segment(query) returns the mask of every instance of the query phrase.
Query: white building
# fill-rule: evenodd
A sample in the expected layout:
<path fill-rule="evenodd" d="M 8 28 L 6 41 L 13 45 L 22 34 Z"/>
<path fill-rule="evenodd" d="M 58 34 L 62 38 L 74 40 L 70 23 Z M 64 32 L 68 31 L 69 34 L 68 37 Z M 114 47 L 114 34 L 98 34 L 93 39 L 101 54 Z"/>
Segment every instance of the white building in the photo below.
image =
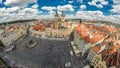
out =
<path fill-rule="evenodd" d="M 16 41 L 16 40 L 24 35 L 26 35 L 27 27 L 24 26 L 26 25 L 18 25 L 20 26 L 15 27 L 17 26 L 12 26 L 14 27 L 6 30 L 5 31 L 5 32 L 1 34 L 0 35 L 0 39 L 2 43 L 3 43 L 6 48 L 9 48 L 10 45 Z"/>
<path fill-rule="evenodd" d="M 87 26 L 86 28 L 86 24 L 80 24 L 79 27 L 78 25 L 74 31 L 74 43 L 76 44 L 82 55 L 84 55 L 84 54 L 89 52 L 90 48 L 96 45 L 97 44 L 102 42 L 102 41 L 108 36 L 98 30 L 94 28 L 96 28 L 96 26 L 92 26 L 88 28 Z"/>
<path fill-rule="evenodd" d="M 42 38 L 49 37 L 53 37 L 58 38 L 56 37 L 60 38 L 65 37 L 63 38 L 69 37 L 69 36 L 71 32 L 71 30 L 69 29 L 54 29 L 46 28 L 46 30 L 44 31 L 39 31 L 41 30 L 37 31 L 32 28 L 29 29 L 31 29 L 30 32 L 32 36 L 37 36 L 37 38 Z"/>

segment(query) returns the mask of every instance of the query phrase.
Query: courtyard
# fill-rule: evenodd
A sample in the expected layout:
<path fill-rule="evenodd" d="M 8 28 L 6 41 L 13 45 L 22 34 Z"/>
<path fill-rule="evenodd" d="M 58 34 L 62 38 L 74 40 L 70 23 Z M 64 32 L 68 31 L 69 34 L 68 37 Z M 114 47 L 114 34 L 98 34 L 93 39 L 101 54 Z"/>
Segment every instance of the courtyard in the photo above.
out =
<path fill-rule="evenodd" d="M 19 42 L 16 43 L 16 49 L 10 52 L 8 52 L 8 55 L 14 59 L 12 60 L 16 60 L 14 61 L 20 64 L 22 64 L 29 67 L 30 68 L 66 68 L 64 67 L 66 63 L 70 62 L 72 64 L 71 56 L 70 54 L 71 46 L 70 48 L 70 43 L 69 41 L 55 40 L 39 39 L 38 39 L 31 37 L 27 37 L 25 38 Z M 25 47 L 31 39 L 32 40 L 36 42 L 37 42 L 37 46 L 33 47 L 35 48 L 29 49 Z"/>

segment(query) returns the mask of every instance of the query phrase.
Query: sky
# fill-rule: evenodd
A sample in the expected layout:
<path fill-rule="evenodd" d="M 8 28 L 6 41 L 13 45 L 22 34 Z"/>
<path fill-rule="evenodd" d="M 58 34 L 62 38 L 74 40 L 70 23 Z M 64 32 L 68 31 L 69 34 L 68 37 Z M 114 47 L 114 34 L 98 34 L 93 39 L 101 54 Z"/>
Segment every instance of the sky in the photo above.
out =
<path fill-rule="evenodd" d="M 0 23 L 3 22 L 11 21 L 16 20 L 21 20 L 32 19 L 49 18 L 54 18 L 54 17 L 56 10 L 57 10 L 60 15 L 62 11 L 64 11 L 66 15 L 66 19 L 68 18 L 70 19 L 75 18 L 79 18 L 93 20 L 101 20 L 108 21 L 116 23 L 120 23 L 120 0 L 0 0 Z"/>

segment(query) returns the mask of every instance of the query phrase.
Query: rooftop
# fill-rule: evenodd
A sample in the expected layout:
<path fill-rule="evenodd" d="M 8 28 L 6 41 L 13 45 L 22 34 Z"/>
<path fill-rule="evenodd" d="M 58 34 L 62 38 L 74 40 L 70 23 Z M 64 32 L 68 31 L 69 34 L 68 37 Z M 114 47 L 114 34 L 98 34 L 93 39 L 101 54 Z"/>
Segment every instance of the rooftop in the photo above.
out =
<path fill-rule="evenodd" d="M 120 63 L 118 62 L 119 58 L 119 53 L 120 45 L 120 41 L 117 39 L 112 39 L 112 37 L 109 37 L 109 38 L 105 40 L 101 43 L 96 45 L 97 46 L 92 47 L 91 49 L 97 53 L 95 54 L 101 54 L 102 60 L 106 61 L 106 65 L 110 67 L 111 66 L 116 66 Z M 104 46 L 105 45 L 107 46 Z"/>
<path fill-rule="evenodd" d="M 44 31 L 45 29 L 45 24 L 43 23 L 41 24 L 40 24 L 32 26 L 34 28 L 32 29 Z"/>
<path fill-rule="evenodd" d="M 81 24 L 79 23 L 77 27 L 75 29 L 76 31 L 79 35 L 85 42 L 89 43 L 93 44 L 103 39 L 106 35 L 106 33 L 99 31 L 98 27 L 99 28 L 98 26 L 94 26 L 94 25 L 90 23 L 88 24 Z M 88 37 L 88 38 L 87 39 L 87 37 Z M 90 42 L 88 42 L 88 41 L 89 41 Z"/>

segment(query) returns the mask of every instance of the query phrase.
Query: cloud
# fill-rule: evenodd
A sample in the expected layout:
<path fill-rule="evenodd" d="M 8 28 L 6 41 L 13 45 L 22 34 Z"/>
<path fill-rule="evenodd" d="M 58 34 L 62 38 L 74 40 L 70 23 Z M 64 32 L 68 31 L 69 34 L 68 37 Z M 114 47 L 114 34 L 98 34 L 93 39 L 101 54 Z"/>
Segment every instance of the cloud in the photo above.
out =
<path fill-rule="evenodd" d="M 83 0 L 75 0 L 78 2 L 83 3 Z"/>
<path fill-rule="evenodd" d="M 76 17 L 77 15 L 78 17 L 81 16 L 81 18 L 92 18 L 90 19 L 94 18 L 95 19 L 100 17 L 103 16 L 103 12 L 99 11 L 77 11 L 76 13 Z"/>
<path fill-rule="evenodd" d="M 48 13 L 52 15 L 56 14 L 55 13 L 54 11 L 49 11 Z"/>
<path fill-rule="evenodd" d="M 40 13 L 40 14 L 44 12 L 42 11 L 37 12 Z"/>
<path fill-rule="evenodd" d="M 120 14 L 120 4 L 116 4 L 118 5 L 113 5 L 112 7 L 113 9 L 109 10 L 113 13 L 117 13 Z"/>
<path fill-rule="evenodd" d="M 2 0 L 0 0 L 0 3 L 2 3 Z"/>
<path fill-rule="evenodd" d="M 120 0 L 113 0 L 113 3 L 116 4 L 120 4 Z"/>
<path fill-rule="evenodd" d="M 86 9 L 86 6 L 85 5 L 81 5 L 80 8 L 82 9 Z"/>
<path fill-rule="evenodd" d="M 101 4 L 104 5 L 108 5 L 108 1 L 104 0 L 100 0 Z"/>
<path fill-rule="evenodd" d="M 25 14 L 23 15 L 30 14 L 34 14 L 32 15 L 37 14 L 39 13 L 38 9 L 28 8 L 26 8 L 22 10 L 21 9 L 20 14 Z"/>
<path fill-rule="evenodd" d="M 74 10 L 73 6 L 69 4 L 61 6 L 59 5 L 57 6 L 57 10 L 60 11 L 68 11 L 73 12 Z"/>
<path fill-rule="evenodd" d="M 74 2 L 75 1 L 68 1 L 69 4 L 70 2 L 70 4 Z"/>
<path fill-rule="evenodd" d="M 111 22 L 120 24 L 120 15 L 108 15 L 110 16 L 106 16 L 105 20 L 106 18 L 106 20 Z"/>
<path fill-rule="evenodd" d="M 55 7 L 48 6 L 44 6 L 40 9 L 51 11 L 57 8 Z"/>
<path fill-rule="evenodd" d="M 59 11 L 58 10 L 58 14 L 62 15 L 61 14 L 63 13 Z"/>
<path fill-rule="evenodd" d="M 37 9 L 39 5 L 37 4 L 36 4 L 32 6 L 32 8 Z"/>
<path fill-rule="evenodd" d="M 106 20 L 104 14 L 103 16 L 103 12 L 101 11 L 77 11 L 75 16 L 72 17 L 74 18 L 78 18 L 90 20 Z"/>
<path fill-rule="evenodd" d="M 6 8 L 0 8 L 0 13 L 2 13 L 6 12 Z"/>
<path fill-rule="evenodd" d="M 39 14 L 44 12 L 41 11 L 38 11 L 38 9 L 31 8 L 27 8 L 19 9 L 19 12 L 18 10 L 16 14 L 16 11 L 10 11 L 10 7 L 9 9 L 7 8 L 8 9 L 4 8 L 0 8 L 0 17 L 1 21 L 0 22 L 10 21 L 17 20 L 22 20 L 31 19 L 35 19 L 46 18 L 44 19 L 49 18 L 54 18 L 55 11 L 49 11 L 48 14 L 43 15 L 45 14 Z M 85 11 L 77 11 L 75 15 L 73 14 L 66 15 L 66 18 L 73 18 L 71 19 L 79 18 L 91 20 L 101 20 L 114 22 L 119 23 L 120 19 L 120 15 L 110 15 L 106 16 L 102 14 L 104 13 L 101 11 L 87 11 L 83 10 Z M 59 15 L 60 14 L 62 13 L 58 11 Z M 10 13 L 13 12 L 15 13 Z"/>
<path fill-rule="evenodd" d="M 29 4 L 38 2 L 36 1 L 38 0 L 5 0 L 7 1 L 3 3 L 7 6 L 20 7 L 25 7 Z"/>
<path fill-rule="evenodd" d="M 0 8 L 0 19 L 1 21 L 0 22 L 11 21 L 16 20 L 20 20 L 31 19 L 35 19 L 39 18 L 39 14 L 43 13 L 44 12 L 37 10 L 39 9 L 29 8 L 21 8 L 21 9 L 18 7 L 13 7 L 9 8 Z"/>
<path fill-rule="evenodd" d="M 0 8 L 0 13 L 14 13 L 20 10 L 20 8 L 18 7 L 12 7 L 10 8 Z"/>
<path fill-rule="evenodd" d="M 56 15 L 54 14 L 57 12 L 53 11 L 49 11 L 48 14 Z M 62 14 L 62 12 L 58 11 L 58 14 Z"/>
<path fill-rule="evenodd" d="M 99 8 L 103 8 L 103 5 L 101 4 L 95 5 Z"/>
<path fill-rule="evenodd" d="M 102 13 L 104 12 L 100 11 L 77 11 L 76 14 L 77 15 L 67 16 L 73 18 L 78 18 L 90 20 L 97 20 L 108 21 L 120 24 L 120 15 L 107 15 L 107 16 Z"/>
<path fill-rule="evenodd" d="M 33 15 L 29 14 L 24 15 L 14 14 L 9 14 L 6 16 L 1 18 L 1 22 L 5 22 L 17 20 L 21 20 L 34 19 L 38 19 L 39 17 L 40 16 L 36 15 L 31 14 Z"/>
<path fill-rule="evenodd" d="M 20 10 L 20 8 L 18 7 L 13 7 L 11 8 L 7 8 L 7 10 L 5 11 L 10 12 L 16 12 Z"/>
<path fill-rule="evenodd" d="M 98 8 L 103 8 L 103 5 L 108 5 L 108 1 L 104 0 L 92 0 L 92 1 L 87 3 L 90 5 L 95 6 Z M 99 4 L 96 3 L 100 2 L 99 3 Z"/>
<path fill-rule="evenodd" d="M 0 22 L 4 22 L 17 20 L 21 20 L 34 19 L 39 19 L 40 16 L 39 15 L 31 14 L 19 15 L 21 14 L 13 13 L 14 14 L 7 13 L 7 15 L 6 16 L 2 16 L 2 18 L 0 15 L 1 21 Z"/>
<path fill-rule="evenodd" d="M 9 2 L 9 3 L 13 3 L 12 5 L 10 4 L 5 4 L 8 6 L 13 6 L 9 8 L 2 7 L 4 8 L 0 8 L 0 22 L 8 21 L 17 20 L 33 19 L 46 18 L 44 19 L 49 18 L 54 18 L 55 11 L 53 10 L 57 9 L 59 14 L 61 14 L 61 11 L 67 11 L 74 12 L 75 8 L 74 10 L 75 7 L 70 4 L 62 5 L 63 6 L 59 5 L 57 7 L 51 6 L 44 6 L 40 9 L 46 10 L 49 12 L 45 14 L 44 13 L 43 11 L 39 11 L 38 8 L 39 5 L 34 2 L 37 0 L 28 0 L 32 2 L 27 2 L 27 3 L 21 6 L 21 2 L 22 1 L 24 0 L 20 0 L 19 1 L 20 4 L 15 5 L 15 3 L 19 2 L 18 1 L 19 0 L 13 0 L 18 2 Z M 82 5 L 79 7 L 83 10 L 79 11 L 78 11 L 74 14 L 72 14 L 66 15 L 66 18 L 80 18 L 84 19 L 97 20 L 102 20 L 115 22 L 119 23 L 120 19 L 119 21 L 120 17 L 120 8 L 119 10 L 120 4 L 116 4 L 111 7 L 113 7 L 110 11 L 113 13 L 119 13 L 119 15 L 111 15 L 105 16 L 102 11 L 87 11 L 82 9 L 86 9 L 86 5 Z M 103 5 L 107 5 L 108 3 L 108 2 L 103 0 L 99 0 L 100 2 L 100 4 L 99 4 L 95 1 L 99 1 L 97 0 L 91 0 L 93 1 L 89 2 L 88 1 L 89 5 L 97 6 L 95 7 L 103 8 Z M 34 5 L 30 7 L 26 7 L 26 6 L 31 3 L 35 3 Z M 9 1 L 7 0 L 6 0 L 7 3 Z M 8 0 L 10 1 L 12 1 L 12 0 Z M 23 7 L 25 8 L 20 8 Z"/>
<path fill-rule="evenodd" d="M 3 18 L 9 14 L 10 13 L 0 13 L 0 19 Z"/>

